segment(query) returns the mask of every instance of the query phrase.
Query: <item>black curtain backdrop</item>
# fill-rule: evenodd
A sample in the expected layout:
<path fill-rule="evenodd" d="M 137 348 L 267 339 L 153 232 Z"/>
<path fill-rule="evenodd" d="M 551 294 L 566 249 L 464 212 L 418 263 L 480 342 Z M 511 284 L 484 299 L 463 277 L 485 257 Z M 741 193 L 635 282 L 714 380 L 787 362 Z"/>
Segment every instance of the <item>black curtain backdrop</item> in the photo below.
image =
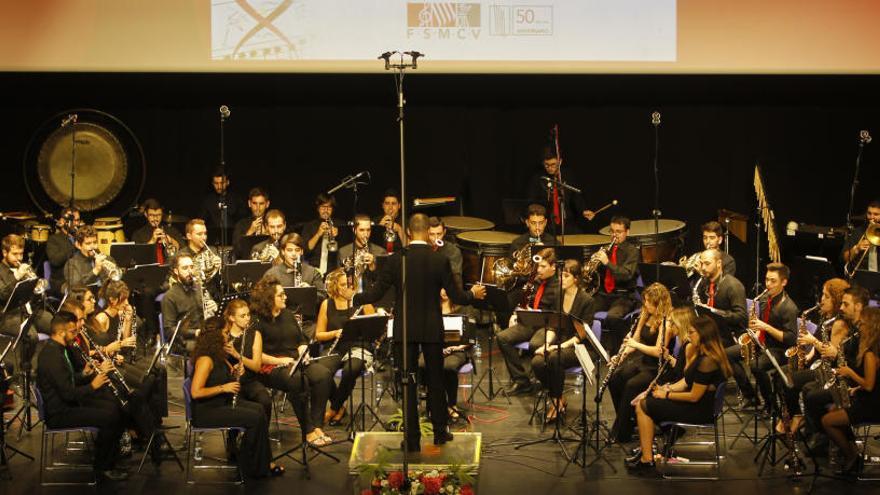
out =
<path fill-rule="evenodd" d="M 753 167 L 760 162 L 781 237 L 788 220 L 827 225 L 844 225 L 860 129 L 868 129 L 879 135 L 878 76 L 653 76 L 631 75 L 547 76 L 423 75 L 415 71 L 406 77 L 408 193 L 412 196 L 461 196 L 465 214 L 502 222 L 502 199 L 524 197 L 527 178 L 541 170 L 540 153 L 552 124 L 559 124 L 565 179 L 583 188 L 587 204 L 594 209 L 616 197 L 621 203 L 616 211 L 635 219 L 649 219 L 653 203 L 651 111 L 662 111 L 660 134 L 661 206 L 663 217 L 683 220 L 689 225 L 688 253 L 700 245 L 698 227 L 723 208 L 754 215 Z M 142 198 L 157 197 L 173 211 L 193 215 L 219 159 L 219 105 L 228 105 L 233 113 L 226 127 L 226 162 L 235 190 L 243 194 L 255 184 L 269 189 L 273 206 L 286 211 L 291 223 L 312 218 L 314 195 L 335 185 L 344 175 L 370 169 L 374 182 L 361 190 L 361 209 L 376 215 L 383 190 L 399 184 L 398 133 L 392 75 L 222 74 L 4 74 L 0 75 L 5 124 L 0 147 L 8 180 L 0 181 L 1 210 L 34 209 L 21 180 L 24 152 L 31 135 L 48 117 L 71 108 L 93 108 L 113 114 L 129 126 L 138 137 L 146 154 L 147 176 Z M 878 142 L 866 147 L 855 211 L 863 213 L 866 200 L 878 196 Z M 734 240 L 730 243 L 746 284 L 753 280 L 753 248 Z M 350 194 L 337 193 L 342 213 L 350 210 Z M 597 218 L 594 231 L 607 224 L 608 214 Z"/>

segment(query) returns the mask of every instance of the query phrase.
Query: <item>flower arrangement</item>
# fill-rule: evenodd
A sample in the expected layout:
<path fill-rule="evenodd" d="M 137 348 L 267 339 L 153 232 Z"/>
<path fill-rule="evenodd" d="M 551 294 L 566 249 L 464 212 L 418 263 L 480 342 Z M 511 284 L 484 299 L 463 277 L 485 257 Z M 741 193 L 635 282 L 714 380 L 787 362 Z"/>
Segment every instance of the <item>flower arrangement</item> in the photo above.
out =
<path fill-rule="evenodd" d="M 409 490 L 405 487 L 403 471 L 388 471 L 388 464 L 391 455 L 386 448 L 378 455 L 376 464 L 360 466 L 359 471 L 362 477 L 369 481 L 369 487 L 361 490 L 360 495 L 474 495 L 474 479 L 460 463 L 455 462 L 447 469 L 426 471 L 416 470 L 408 472 Z"/>

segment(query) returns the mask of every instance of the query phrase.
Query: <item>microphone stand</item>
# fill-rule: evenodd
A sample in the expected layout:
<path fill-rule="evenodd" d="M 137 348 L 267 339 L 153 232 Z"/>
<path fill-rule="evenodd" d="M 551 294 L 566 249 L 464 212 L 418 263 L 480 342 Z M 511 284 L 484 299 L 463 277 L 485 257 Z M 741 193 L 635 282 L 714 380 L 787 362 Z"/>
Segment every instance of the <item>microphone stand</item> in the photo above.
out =
<path fill-rule="evenodd" d="M 71 126 L 71 157 L 70 180 L 70 196 L 68 204 L 68 208 L 74 208 L 75 188 L 75 184 L 76 144 L 76 126 L 78 115 L 76 114 L 70 114 L 62 120 L 61 127 Z"/>
<path fill-rule="evenodd" d="M 654 130 L 654 157 L 653 162 L 654 184 L 654 208 L 652 212 L 654 223 L 654 232 L 655 238 L 659 238 L 660 198 L 659 171 L 659 128 L 661 121 L 661 115 L 659 111 L 654 111 L 651 115 L 651 120 Z M 655 280 L 660 280 L 660 257 L 658 251 L 655 255 Z"/>
<path fill-rule="evenodd" d="M 844 246 L 848 246 L 854 230 L 853 220 L 854 198 L 859 184 L 860 166 L 865 144 L 869 144 L 872 140 L 868 130 L 861 130 L 859 134 L 859 142 L 857 155 L 855 165 L 855 170 L 850 190 L 849 205 L 846 220 L 846 233 L 844 241 Z M 844 270 L 848 269 L 845 263 Z M 853 267 L 854 273 L 857 267 Z"/>
<path fill-rule="evenodd" d="M 414 51 L 401 53 L 396 51 L 382 53 L 378 58 L 384 60 L 385 70 L 394 70 L 395 82 L 397 97 L 397 120 L 399 127 L 400 177 L 400 190 L 402 207 L 400 211 L 401 223 L 405 227 L 407 223 L 406 169 L 405 162 L 405 114 L 404 79 L 407 69 L 417 69 L 417 59 L 424 54 Z M 415 376 L 410 376 L 408 349 L 408 331 L 406 294 L 407 286 L 407 276 L 406 249 L 401 249 L 401 269 L 400 292 L 403 296 L 401 301 L 396 302 L 400 305 L 401 329 L 401 349 L 403 373 L 400 373 L 402 389 L 403 408 L 402 421 L 403 434 L 402 465 L 403 482 L 402 491 L 408 491 L 410 487 L 408 472 L 409 466 L 409 446 L 407 442 L 407 433 L 411 427 L 419 428 L 419 424 L 409 425 L 407 410 L 410 400 L 416 400 L 410 397 L 409 382 L 414 382 Z M 392 63 L 390 59 L 393 54 L 398 54 L 400 60 L 396 63 Z M 404 62 L 404 55 L 409 55 L 410 59 L 409 63 Z"/>
<path fill-rule="evenodd" d="M 228 207 L 227 198 L 228 178 L 225 159 L 225 121 L 231 115 L 226 105 L 220 107 L 219 138 L 219 155 L 220 169 L 223 176 L 224 186 L 221 193 L 221 198 L 218 204 L 220 216 L 220 245 L 223 250 L 228 244 Z M 221 252 L 221 265 L 220 269 L 221 279 L 221 287 L 228 287 L 228 275 L 224 269 L 225 265 L 227 264 L 226 253 Z"/>

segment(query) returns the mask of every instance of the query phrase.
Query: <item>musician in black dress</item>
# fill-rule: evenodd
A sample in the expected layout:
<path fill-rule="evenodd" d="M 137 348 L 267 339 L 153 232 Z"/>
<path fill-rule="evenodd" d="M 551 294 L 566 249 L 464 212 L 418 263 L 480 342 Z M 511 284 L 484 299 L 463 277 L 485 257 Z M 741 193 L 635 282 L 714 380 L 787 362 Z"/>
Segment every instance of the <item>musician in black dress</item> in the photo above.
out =
<path fill-rule="evenodd" d="M 630 226 L 630 219 L 620 216 L 613 216 L 610 222 L 610 231 L 615 243 L 609 250 L 599 250 L 594 255 L 602 265 L 598 268 L 599 288 L 594 297 L 593 313 L 606 310 L 607 314 L 602 327 L 609 332 L 603 332 L 603 338 L 607 343 L 608 348 L 616 349 L 628 328 L 624 317 L 634 309 L 637 303 L 635 294 L 638 276 L 638 264 L 641 256 L 640 249 L 633 243 L 627 242 Z"/>
<path fill-rule="evenodd" d="M 263 277 L 254 288 L 251 295 L 250 310 L 259 318 L 254 326 L 262 332 L 263 369 L 258 378 L 267 388 L 280 390 L 286 393 L 295 409 L 310 401 L 308 412 L 302 411 L 301 425 L 306 441 L 317 447 L 328 445 L 332 440 L 322 429 L 325 409 L 332 390 L 332 373 L 318 361 L 310 363 L 307 353 L 310 340 L 302 330 L 296 314 L 286 307 L 286 295 L 281 285 L 276 279 Z M 291 376 L 291 366 L 295 364 L 301 360 Z"/>
<path fill-rule="evenodd" d="M 641 452 L 640 456 L 627 464 L 633 474 L 653 474 L 655 469 L 652 446 L 656 424 L 668 421 L 675 421 L 699 424 L 712 423 L 714 411 L 714 397 L 716 388 L 731 375 L 732 371 L 721 343 L 717 326 L 711 317 L 702 316 L 695 319 L 692 327 L 688 329 L 689 344 L 685 356 L 684 378 L 675 383 L 654 388 L 648 396 L 637 403 L 636 411 Z"/>
<path fill-rule="evenodd" d="M 850 426 L 862 423 L 875 423 L 880 421 L 880 389 L 877 385 L 878 357 L 880 353 L 880 308 L 866 308 L 862 311 L 858 337 L 852 339 L 845 347 L 847 365 L 836 369 L 837 380 L 846 380 L 855 387 L 850 406 L 844 409 L 834 409 L 823 416 L 821 422 L 826 433 L 844 455 L 842 466 L 842 474 L 858 474 L 861 470 L 860 459 L 856 445 L 850 436 Z"/>
<path fill-rule="evenodd" d="M 535 375 L 545 389 L 549 390 L 550 403 L 546 415 L 546 421 L 553 421 L 559 413 L 564 415 L 567 405 L 563 396 L 564 376 L 565 369 L 580 365 L 573 347 L 580 342 L 580 337 L 568 329 L 561 331 L 546 329 L 546 343 L 537 348 L 531 363 Z M 581 264 L 576 260 L 569 259 L 565 261 L 561 275 L 563 292 L 562 311 L 583 322 L 588 332 L 594 317 L 590 312 L 592 297 L 580 287 Z"/>
<path fill-rule="evenodd" d="M 215 316 L 207 321 L 204 330 L 199 333 L 193 353 L 194 369 L 190 391 L 192 399 L 192 424 L 197 427 L 244 427 L 245 431 L 236 457 L 242 472 L 245 476 L 256 478 L 283 474 L 284 468 L 271 462 L 271 453 L 268 434 L 268 425 L 262 405 L 238 396 L 236 406 L 232 407 L 233 395 L 240 392 L 240 385 L 234 376 L 232 367 L 228 361 L 225 349 L 226 339 L 222 330 L 223 322 L 221 318 Z"/>
<path fill-rule="evenodd" d="M 620 355 L 612 358 L 612 363 L 616 360 L 619 364 L 608 381 L 608 388 L 617 414 L 612 430 L 612 434 L 618 443 L 630 443 L 635 425 L 634 418 L 635 412 L 631 403 L 636 396 L 644 390 L 656 375 L 659 366 L 658 361 L 668 355 L 669 344 L 673 336 L 673 332 L 669 331 L 669 315 L 672 310 L 671 297 L 666 287 L 659 283 L 654 283 L 645 289 L 643 296 L 644 301 L 642 311 L 631 335 L 624 338 Z"/>

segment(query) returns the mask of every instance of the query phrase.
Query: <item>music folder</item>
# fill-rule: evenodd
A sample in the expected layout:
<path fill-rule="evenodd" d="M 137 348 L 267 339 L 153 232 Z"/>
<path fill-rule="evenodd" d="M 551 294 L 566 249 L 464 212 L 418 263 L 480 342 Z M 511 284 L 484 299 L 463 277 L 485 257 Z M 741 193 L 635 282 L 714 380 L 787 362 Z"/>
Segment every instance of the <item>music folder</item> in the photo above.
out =
<path fill-rule="evenodd" d="M 131 268 L 140 265 L 148 265 L 157 263 L 156 248 L 156 244 L 137 244 L 133 242 L 127 242 L 123 243 L 113 243 L 110 247 L 110 257 L 114 260 L 120 268 Z"/>
<path fill-rule="evenodd" d="M 3 308 L 3 313 L 4 313 L 28 303 L 34 295 L 34 291 L 39 278 L 32 278 L 34 279 L 22 280 L 17 282 Z"/>
<path fill-rule="evenodd" d="M 287 304 L 289 308 L 300 313 L 306 319 L 314 319 L 317 314 L 317 307 L 318 303 L 317 294 L 317 288 L 309 286 L 307 287 L 282 287 L 287 297 Z"/>
<path fill-rule="evenodd" d="M 385 331 L 389 318 L 387 314 L 373 313 L 375 314 L 352 316 L 343 326 L 340 341 L 357 343 L 364 342 L 373 342 L 379 339 Z"/>

